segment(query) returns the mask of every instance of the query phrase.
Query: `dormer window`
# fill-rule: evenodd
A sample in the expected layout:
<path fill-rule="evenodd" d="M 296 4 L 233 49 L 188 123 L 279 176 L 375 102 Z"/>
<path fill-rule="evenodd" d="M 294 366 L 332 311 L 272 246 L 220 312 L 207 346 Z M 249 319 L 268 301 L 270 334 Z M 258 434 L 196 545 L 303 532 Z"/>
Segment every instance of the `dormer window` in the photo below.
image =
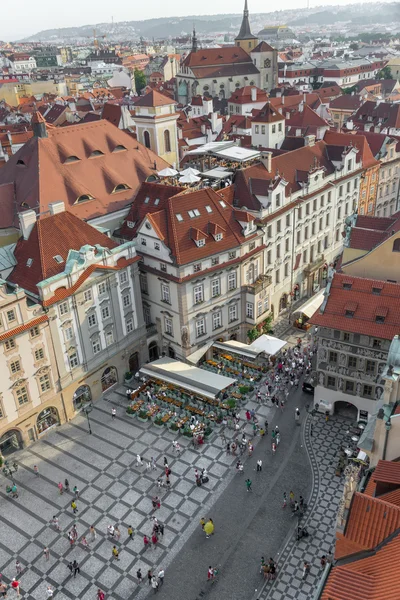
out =
<path fill-rule="evenodd" d="M 343 289 L 350 290 L 351 290 L 352 286 L 352 284 L 348 282 L 344 282 L 346 283 L 343 283 Z"/>
<path fill-rule="evenodd" d="M 216 233 L 216 235 L 214 237 L 215 241 L 217 241 L 217 242 L 222 240 L 223 238 L 223 234 L 221 233 Z"/>
<path fill-rule="evenodd" d="M 57 255 L 53 257 L 55 261 L 59 264 L 60 264 L 64 263 L 64 259 L 59 255 Z"/>
<path fill-rule="evenodd" d="M 205 246 L 205 239 L 200 239 L 196 241 L 196 245 L 199 247 L 201 247 Z"/>
<path fill-rule="evenodd" d="M 122 145 L 118 145 L 114 148 L 113 152 L 126 151 L 126 147 Z"/>
<path fill-rule="evenodd" d="M 127 222 L 127 227 L 133 229 L 135 225 L 136 222 L 128 221 Z"/>
<path fill-rule="evenodd" d="M 375 322 L 378 324 L 383 324 L 385 322 L 385 318 L 384 316 L 376 315 Z"/>
<path fill-rule="evenodd" d="M 77 200 L 76 199 L 76 204 L 92 200 L 94 198 L 90 195 L 88 194 L 84 194 L 80 196 L 79 196 Z"/>
<path fill-rule="evenodd" d="M 70 163 L 77 162 L 81 160 L 76 156 L 72 155 L 72 156 L 67 157 L 64 162 L 65 164 Z"/>
<path fill-rule="evenodd" d="M 129 189 L 131 188 L 126 184 L 122 183 L 120 184 L 118 184 L 114 189 L 112 193 L 115 193 Z"/>
<path fill-rule="evenodd" d="M 98 150 L 94 150 L 90 155 L 89 158 L 95 158 L 93 157 L 103 156 L 104 154 L 104 153 Z"/>
<path fill-rule="evenodd" d="M 16 164 L 18 165 L 16 166 L 20 166 L 24 167 L 26 166 L 24 161 L 22 159 L 18 159 Z"/>
<path fill-rule="evenodd" d="M 347 309 L 346 308 L 345 315 L 346 317 L 351 318 L 354 316 L 354 311 Z"/>

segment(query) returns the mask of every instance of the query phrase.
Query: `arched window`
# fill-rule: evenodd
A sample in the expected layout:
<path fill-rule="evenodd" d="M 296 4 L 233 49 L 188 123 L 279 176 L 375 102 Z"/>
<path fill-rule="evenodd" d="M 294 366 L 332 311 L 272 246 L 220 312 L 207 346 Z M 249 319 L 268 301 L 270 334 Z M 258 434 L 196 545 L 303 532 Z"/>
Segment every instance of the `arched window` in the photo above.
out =
<path fill-rule="evenodd" d="M 164 143 L 165 151 L 166 153 L 171 152 L 171 145 L 170 138 L 170 134 L 169 130 L 165 130 L 164 133 Z"/>
<path fill-rule="evenodd" d="M 400 238 L 397 238 L 393 243 L 393 247 L 392 251 L 395 252 L 400 252 Z"/>
<path fill-rule="evenodd" d="M 144 131 L 144 136 L 143 134 L 144 140 L 144 144 L 146 148 L 150 149 L 150 136 L 148 130 Z"/>

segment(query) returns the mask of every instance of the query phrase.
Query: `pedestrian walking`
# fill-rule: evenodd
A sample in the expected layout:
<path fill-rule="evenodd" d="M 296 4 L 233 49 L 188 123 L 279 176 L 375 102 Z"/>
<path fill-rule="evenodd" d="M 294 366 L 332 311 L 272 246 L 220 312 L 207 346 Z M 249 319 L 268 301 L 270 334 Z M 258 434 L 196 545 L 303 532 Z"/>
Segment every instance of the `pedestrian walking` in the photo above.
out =
<path fill-rule="evenodd" d="M 67 566 L 67 567 L 70 571 L 71 576 L 73 573 L 73 568 L 74 570 L 73 563 L 70 561 Z"/>
<path fill-rule="evenodd" d="M 158 496 L 155 496 L 152 500 L 153 511 L 154 511 L 160 508 L 161 504 L 160 500 Z"/>
<path fill-rule="evenodd" d="M 161 568 L 158 573 L 158 575 L 159 585 L 162 586 L 164 582 L 165 573 L 164 569 Z"/>
<path fill-rule="evenodd" d="M 294 503 L 295 496 L 293 491 L 291 490 L 289 494 L 289 496 L 290 504 L 293 505 Z"/>
<path fill-rule="evenodd" d="M 20 576 L 22 572 L 22 566 L 21 564 L 17 559 L 16 564 L 16 572 L 17 576 Z"/>
<path fill-rule="evenodd" d="M 252 490 L 252 481 L 248 478 L 245 482 L 247 490 L 247 492 L 253 491 Z"/>
<path fill-rule="evenodd" d="M 100 589 L 98 589 L 97 594 L 97 600 L 105 600 L 105 593 Z"/>
<path fill-rule="evenodd" d="M 74 578 L 75 578 L 77 573 L 80 574 L 80 568 L 79 563 L 75 560 L 74 559 L 73 564 Z"/>
<path fill-rule="evenodd" d="M 61 531 L 61 528 L 59 523 L 59 519 L 54 515 L 50 523 L 54 525 L 54 526 L 57 531 Z"/>
<path fill-rule="evenodd" d="M 210 565 L 208 569 L 207 580 L 209 581 L 213 579 L 214 579 L 214 570 Z"/>
<path fill-rule="evenodd" d="M 114 529 L 114 537 L 115 537 L 118 542 L 121 536 L 121 533 L 118 526 L 116 525 Z"/>
<path fill-rule="evenodd" d="M 15 591 L 18 598 L 20 597 L 20 582 L 15 578 L 14 577 L 11 583 L 11 586 Z"/>
<path fill-rule="evenodd" d="M 206 523 L 204 527 L 204 529 L 206 536 L 207 540 L 214 532 L 214 524 L 212 519 L 209 519 Z"/>
<path fill-rule="evenodd" d="M 95 529 L 93 525 L 91 525 L 90 528 L 91 539 L 92 541 L 96 540 L 97 534 Z"/>
<path fill-rule="evenodd" d="M 280 441 L 280 432 L 277 432 L 276 435 L 276 445 L 279 445 Z"/>
<path fill-rule="evenodd" d="M 148 537 L 145 534 L 143 537 L 144 546 L 144 550 L 147 550 L 148 549 L 150 545 L 150 541 Z"/>
<path fill-rule="evenodd" d="M 164 524 L 160 522 L 158 525 L 159 529 L 159 531 L 163 537 L 164 535 Z"/>
<path fill-rule="evenodd" d="M 274 440 L 272 443 L 272 452 L 274 456 L 276 452 L 276 443 Z"/>
<path fill-rule="evenodd" d="M 119 560 L 119 552 L 116 546 L 114 545 L 112 549 L 112 556 L 116 559 L 114 560 Z"/>
<path fill-rule="evenodd" d="M 263 460 L 259 459 L 257 461 L 257 472 L 261 472 L 262 470 L 262 461 Z"/>
<path fill-rule="evenodd" d="M 151 585 L 151 581 L 153 576 L 152 573 L 151 569 L 149 569 L 147 575 L 148 580 L 148 584 Z"/>
<path fill-rule="evenodd" d="M 4 583 L 0 583 L 0 593 L 3 598 L 6 598 L 7 596 L 7 585 Z"/>
<path fill-rule="evenodd" d="M 79 492 L 80 494 L 78 487 L 75 485 L 73 489 L 73 492 L 76 500 L 77 499 L 79 498 Z"/>
<path fill-rule="evenodd" d="M 310 437 L 313 437 L 313 425 L 311 422 L 310 427 Z"/>
<path fill-rule="evenodd" d="M 89 544 L 86 537 L 82 535 L 81 542 L 84 548 L 87 548 L 85 549 L 90 550 Z"/>
<path fill-rule="evenodd" d="M 75 540 L 77 540 L 78 536 L 78 534 L 76 525 L 75 523 L 72 527 L 71 532 L 74 539 Z"/>
<path fill-rule="evenodd" d="M 301 511 L 303 511 L 304 507 L 304 499 L 300 494 L 299 499 L 299 506 Z"/>
<path fill-rule="evenodd" d="M 140 455 L 141 454 L 137 454 L 136 459 L 136 463 L 137 467 L 141 467 L 143 463 L 142 464 L 142 459 Z"/>
<path fill-rule="evenodd" d="M 78 511 L 77 505 L 75 501 L 76 500 L 72 500 L 71 504 L 71 508 L 72 508 L 74 514 L 76 514 Z"/>
<path fill-rule="evenodd" d="M 321 569 L 324 569 L 327 563 L 327 560 L 326 555 L 323 555 L 320 560 Z"/>
<path fill-rule="evenodd" d="M 46 597 L 48 598 L 52 598 L 54 593 L 54 591 L 52 587 L 50 586 L 48 586 L 46 592 Z"/>
<path fill-rule="evenodd" d="M 329 551 L 326 557 L 328 563 L 332 563 L 333 561 L 333 553 L 330 551 Z"/>
<path fill-rule="evenodd" d="M 107 527 L 107 532 L 109 536 L 114 537 L 115 531 L 115 530 L 114 526 L 110 525 L 108 526 Z"/>
<path fill-rule="evenodd" d="M 136 575 L 138 580 L 138 583 L 141 584 L 143 580 L 142 575 L 141 569 L 140 567 L 137 571 Z"/>
<path fill-rule="evenodd" d="M 70 543 L 70 547 L 72 547 L 74 545 L 75 541 L 75 539 L 71 531 L 68 534 L 68 539 Z"/>
<path fill-rule="evenodd" d="M 133 539 L 133 534 L 134 532 L 132 526 L 130 525 L 127 530 L 129 538 L 132 539 Z"/>
<path fill-rule="evenodd" d="M 151 463 L 152 462 L 148 461 L 146 463 L 146 470 L 148 473 L 151 469 Z"/>
<path fill-rule="evenodd" d="M 37 465 L 34 465 L 33 470 L 36 476 L 39 476 L 39 470 Z"/>
<path fill-rule="evenodd" d="M 116 415 L 116 409 L 114 408 L 113 407 L 111 412 L 112 420 L 114 420 Z"/>
<path fill-rule="evenodd" d="M 68 479 L 66 477 L 64 484 L 65 489 L 68 493 L 70 489 L 70 488 Z"/>
<path fill-rule="evenodd" d="M 206 521 L 205 523 L 205 519 L 203 516 L 200 520 L 200 524 L 202 529 L 204 530 L 204 528 Z"/>
<path fill-rule="evenodd" d="M 283 503 L 282 508 L 285 508 L 287 505 L 287 496 L 286 492 L 283 492 Z"/>
<path fill-rule="evenodd" d="M 155 594 L 158 591 L 159 587 L 158 581 L 157 580 L 155 576 L 154 575 L 151 579 L 151 585 L 154 592 Z"/>
<path fill-rule="evenodd" d="M 156 462 L 154 457 L 151 457 L 151 460 L 152 470 L 156 470 L 157 466 L 156 468 Z"/>
<path fill-rule="evenodd" d="M 295 420 L 296 424 L 300 425 L 300 412 L 298 408 L 296 408 L 295 413 Z"/>
<path fill-rule="evenodd" d="M 156 547 L 158 540 L 158 539 L 157 535 L 155 531 L 153 531 L 151 539 L 153 547 L 154 548 Z"/>
<path fill-rule="evenodd" d="M 60 495 L 62 495 L 64 490 L 63 489 L 63 485 L 60 481 L 58 484 L 58 487 Z"/>
<path fill-rule="evenodd" d="M 311 567 L 309 563 L 306 561 L 304 561 L 303 566 L 303 574 L 302 578 L 304 581 L 310 572 Z"/>
<path fill-rule="evenodd" d="M 48 547 L 46 546 L 43 551 L 44 555 L 46 559 L 46 561 L 48 561 L 50 557 L 50 552 Z"/>

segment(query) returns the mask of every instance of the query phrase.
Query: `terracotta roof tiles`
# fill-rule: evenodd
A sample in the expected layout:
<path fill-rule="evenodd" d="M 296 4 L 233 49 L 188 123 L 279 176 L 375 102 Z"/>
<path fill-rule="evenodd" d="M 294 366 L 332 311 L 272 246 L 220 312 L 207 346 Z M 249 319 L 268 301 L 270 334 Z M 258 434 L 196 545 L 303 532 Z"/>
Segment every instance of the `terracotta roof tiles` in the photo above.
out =
<path fill-rule="evenodd" d="M 18 336 L 20 334 L 44 322 L 48 321 L 47 315 L 43 315 L 39 317 L 12 329 L 0 334 L 0 342 L 1 342 L 12 337 Z"/>
<path fill-rule="evenodd" d="M 344 289 L 343 284 L 346 276 L 339 273 L 334 273 L 323 314 L 318 309 L 311 318 L 310 322 L 316 325 L 375 337 L 379 339 L 393 340 L 394 335 L 398 334 L 400 326 L 400 284 L 384 282 L 380 295 L 373 295 L 372 290 L 374 281 L 366 278 L 352 277 L 352 284 L 351 289 Z M 383 323 L 376 323 L 376 309 L 384 305 L 389 311 Z M 346 306 L 350 303 L 358 304 L 353 316 L 346 315 Z"/>
<path fill-rule="evenodd" d="M 173 100 L 168 96 L 166 96 L 155 90 L 153 90 L 143 96 L 140 96 L 134 103 L 135 106 L 144 107 L 156 107 L 169 105 L 178 103 L 174 100 Z"/>
<path fill-rule="evenodd" d="M 400 486 L 400 462 L 388 461 L 383 460 L 379 460 L 374 472 L 371 477 L 377 482 L 395 484 Z"/>

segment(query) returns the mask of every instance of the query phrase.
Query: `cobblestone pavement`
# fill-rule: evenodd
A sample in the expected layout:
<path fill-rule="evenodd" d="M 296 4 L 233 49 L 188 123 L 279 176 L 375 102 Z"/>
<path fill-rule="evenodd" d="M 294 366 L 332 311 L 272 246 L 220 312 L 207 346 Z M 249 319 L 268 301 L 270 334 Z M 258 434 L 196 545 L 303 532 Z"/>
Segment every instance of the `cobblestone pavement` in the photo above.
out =
<path fill-rule="evenodd" d="M 0 570 L 6 583 L 16 575 L 15 563 L 18 558 L 24 568 L 20 578 L 22 598 L 41 600 L 45 598 L 47 585 L 53 586 L 57 600 L 83 599 L 95 600 L 98 587 L 105 591 L 107 599 L 126 599 L 138 592 L 136 572 L 140 566 L 145 579 L 148 569 L 169 563 L 192 532 L 191 527 L 215 501 L 225 488 L 233 474 L 231 467 L 236 458 L 226 455 L 219 436 L 214 434 L 211 439 L 198 449 L 188 448 L 190 441 L 181 435 L 179 441 L 184 450 L 178 460 L 173 454 L 172 441 L 177 437 L 165 428 L 159 428 L 150 423 L 142 423 L 124 413 L 127 402 L 123 394 L 112 392 L 108 398 L 97 401 L 90 416 L 93 435 L 88 435 L 86 417 L 81 413 L 70 423 L 54 430 L 37 443 L 15 455 L 20 467 L 15 477 L 19 493 L 18 499 L 12 500 L 5 495 L 6 478 L 0 476 L 1 519 L 0 524 Z M 143 535 L 151 533 L 151 497 L 159 493 L 154 481 L 162 473 L 165 455 L 172 470 L 172 490 L 161 495 L 161 507 L 156 513 L 158 519 L 165 524 L 165 532 L 156 549 L 143 550 Z M 70 507 L 72 493 L 60 495 L 56 484 L 66 478 L 79 489 L 78 512 L 75 518 Z M 90 544 L 89 550 L 78 543 L 71 549 L 66 535 L 75 522 L 79 538 L 85 534 Z M 195 485 L 194 468 L 204 468 L 208 471 L 209 483 L 200 488 Z M 155 457 L 158 469 L 149 471 L 136 465 L 136 456 L 139 452 L 145 463 Z M 122 534 L 119 543 L 107 538 L 108 524 L 118 524 Z M 250 402 L 247 407 L 254 407 L 260 419 L 269 418 L 270 409 Z M 82 571 L 73 579 L 66 565 L 75 558 Z M 54 514 L 59 518 L 62 533 L 58 533 L 49 523 Z M 95 525 L 97 538 L 92 544 L 89 533 L 89 525 Z M 120 551 L 120 561 L 111 558 L 114 542 Z M 128 539 L 127 528 L 131 524 L 136 532 L 133 540 Z M 117 406 L 117 419 L 111 420 L 111 406 Z M 50 550 L 50 558 L 46 561 L 43 551 L 46 544 Z M 39 466 L 39 477 L 33 473 L 33 465 Z"/>
<path fill-rule="evenodd" d="M 322 571 L 320 564 L 321 555 L 327 555 L 329 551 L 334 552 L 336 520 L 337 512 L 343 489 L 342 480 L 335 475 L 335 469 L 338 451 L 343 441 L 351 421 L 342 417 L 334 415 L 326 424 L 324 418 L 320 416 L 315 419 L 308 415 L 304 431 L 304 440 L 311 463 L 313 478 L 313 487 L 307 510 L 301 524 L 306 526 L 310 536 L 297 542 L 293 533 L 287 541 L 278 559 L 278 575 L 275 581 L 266 584 L 262 594 L 258 593 L 255 597 L 265 600 L 310 600 L 313 596 L 321 579 Z M 305 581 L 302 580 L 302 570 L 304 561 L 310 562 L 311 570 Z"/>

